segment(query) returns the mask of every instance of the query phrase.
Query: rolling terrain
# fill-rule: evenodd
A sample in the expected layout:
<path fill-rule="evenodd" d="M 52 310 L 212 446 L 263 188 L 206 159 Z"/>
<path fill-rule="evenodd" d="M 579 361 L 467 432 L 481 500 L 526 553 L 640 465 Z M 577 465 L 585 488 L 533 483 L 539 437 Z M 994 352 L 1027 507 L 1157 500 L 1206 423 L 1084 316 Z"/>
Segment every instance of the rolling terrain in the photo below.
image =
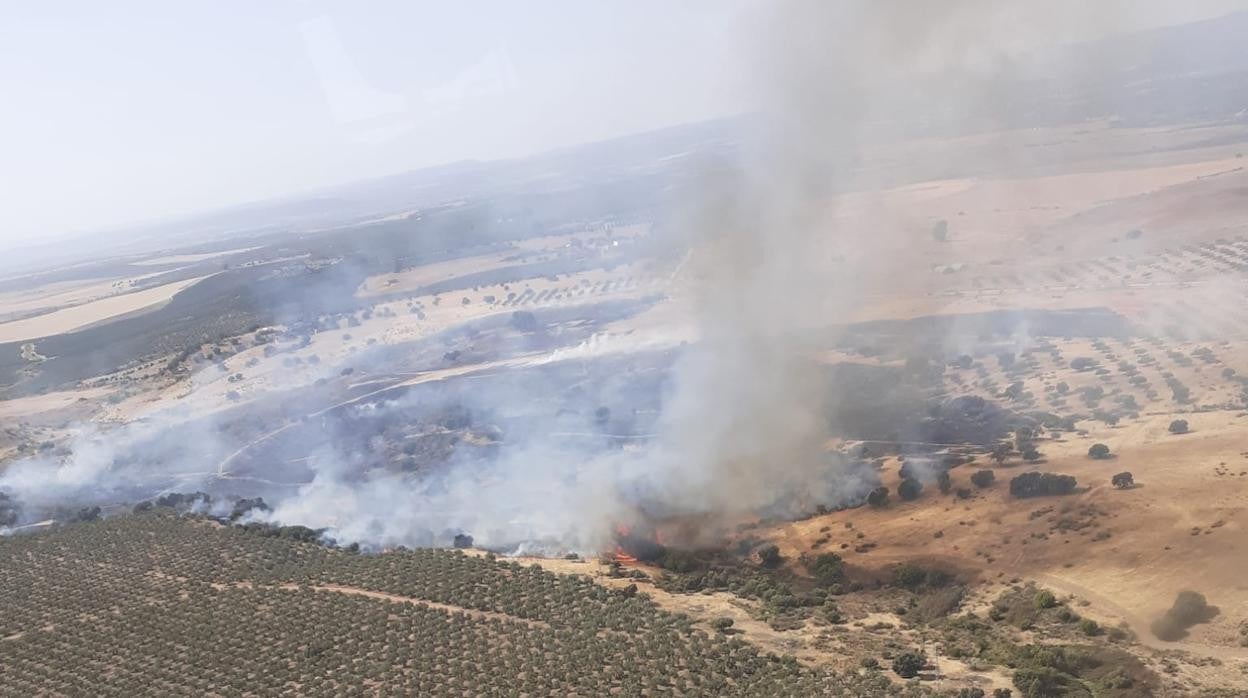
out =
<path fill-rule="evenodd" d="M 952 114 L 899 133 L 890 120 L 868 124 L 854 166 L 817 204 L 817 223 L 766 277 L 757 272 L 790 237 L 748 236 L 752 210 L 712 190 L 713 216 L 687 209 L 745 163 L 749 119 L 688 126 L 514 161 L 465 163 L 353 185 L 298 201 L 226 211 L 88 261 L 65 256 L 0 282 L 0 559 L 0 694 L 347 695 L 845 695 L 1048 696 L 1241 695 L 1248 664 L 1248 506 L 1248 309 L 1248 145 L 1242 57 L 1209 49 L 1166 69 L 1128 62 L 1055 91 L 1024 81 L 992 124 Z M 1119 58 L 1225 27 L 1198 25 L 1096 44 Z M 791 405 L 768 401 L 776 384 L 795 393 Z"/>

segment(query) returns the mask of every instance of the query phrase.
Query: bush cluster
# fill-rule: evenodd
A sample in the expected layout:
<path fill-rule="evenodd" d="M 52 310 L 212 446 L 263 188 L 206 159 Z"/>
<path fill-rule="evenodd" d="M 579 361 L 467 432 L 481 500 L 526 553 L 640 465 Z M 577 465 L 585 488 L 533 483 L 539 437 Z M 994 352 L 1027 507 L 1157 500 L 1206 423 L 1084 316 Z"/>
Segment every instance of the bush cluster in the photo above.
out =
<path fill-rule="evenodd" d="M 1028 472 L 1012 478 L 1009 487 L 1011 495 L 1018 498 L 1023 498 L 1052 495 L 1064 495 L 1073 492 L 1077 485 L 1076 479 L 1072 476 L 1043 472 Z"/>

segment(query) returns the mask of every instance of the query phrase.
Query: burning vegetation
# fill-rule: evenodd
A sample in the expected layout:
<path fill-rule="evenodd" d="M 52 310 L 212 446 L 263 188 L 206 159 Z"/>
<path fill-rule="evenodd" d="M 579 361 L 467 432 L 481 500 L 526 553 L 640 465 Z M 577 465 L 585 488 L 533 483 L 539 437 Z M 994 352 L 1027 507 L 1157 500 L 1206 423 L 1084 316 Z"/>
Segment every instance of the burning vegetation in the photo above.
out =
<path fill-rule="evenodd" d="M 924 695 L 955 685 L 959 697 L 1198 694 L 1213 664 L 1185 672 L 1131 644 L 1137 632 L 1211 658 L 1228 655 L 1226 617 L 1201 594 L 1185 590 L 1152 625 L 1135 621 L 1150 593 L 1174 594 L 1196 561 L 1212 580 L 1202 590 L 1227 610 L 1243 595 L 1233 537 L 1245 527 L 1235 503 L 1248 479 L 1237 421 L 1248 405 L 1241 276 L 1248 268 L 1248 240 L 1238 234 L 1243 185 L 1242 61 L 1160 70 L 1130 35 L 1094 47 L 1127 45 L 1126 66 L 1103 66 L 1084 46 L 1060 59 L 1017 55 L 1015 8 L 986 3 L 780 3 L 750 28 L 759 112 L 747 119 L 465 170 L 471 187 L 440 170 L 376 186 L 435 198 L 353 207 L 340 226 L 260 241 L 253 250 L 156 272 L 198 282 L 156 309 L 0 351 L 1 387 L 42 423 L 0 433 L 17 458 L 0 473 L 0 558 L 22 561 L 0 588 L 0 673 L 23 694 L 109 692 L 343 695 L 380 687 L 407 694 Z M 98 390 L 106 407 L 37 408 Z M 1098 7 L 1068 27 L 1114 26 L 1111 10 Z M 220 655 L 220 666 L 167 670 L 162 664 Z M 48 284 L 90 279 L 70 266 L 45 273 Z M 1173 530 L 1191 547 L 1173 555 Z M 92 654 L 118 639 L 116 657 Z"/>

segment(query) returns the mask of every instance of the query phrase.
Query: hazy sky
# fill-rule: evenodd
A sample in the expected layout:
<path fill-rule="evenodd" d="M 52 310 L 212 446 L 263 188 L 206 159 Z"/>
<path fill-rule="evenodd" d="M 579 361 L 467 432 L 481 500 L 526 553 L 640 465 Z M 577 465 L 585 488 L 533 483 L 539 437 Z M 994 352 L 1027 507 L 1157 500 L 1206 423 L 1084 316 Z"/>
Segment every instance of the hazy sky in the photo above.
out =
<path fill-rule="evenodd" d="M 210 2 L 76 2 L 0 0 L 0 247 L 21 246 L 68 233 L 101 230 L 461 159 L 504 157 L 747 110 L 752 106 L 740 75 L 750 54 L 749 32 L 767 0 L 613 0 L 419 1 L 217 0 Z M 1139 0 L 1118 28 L 1131 29 L 1209 16 L 1248 5 L 1243 0 Z M 1021 3 L 1047 14 L 1052 2 Z M 1085 38 L 1073 27 L 1066 38 Z"/>

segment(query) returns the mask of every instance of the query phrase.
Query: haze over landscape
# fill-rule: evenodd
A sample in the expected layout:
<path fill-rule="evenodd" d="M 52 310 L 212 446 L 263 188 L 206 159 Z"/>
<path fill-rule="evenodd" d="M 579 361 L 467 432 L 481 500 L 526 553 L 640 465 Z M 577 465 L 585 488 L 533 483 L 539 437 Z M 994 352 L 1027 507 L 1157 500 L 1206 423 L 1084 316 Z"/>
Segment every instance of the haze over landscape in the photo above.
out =
<path fill-rule="evenodd" d="M 0 138 L 8 155 L 0 165 L 0 181 L 10 202 L 0 213 L 0 249 L 29 246 L 76 233 L 125 240 L 126 224 L 161 222 L 205 211 L 449 162 L 511 158 L 635 132 L 757 111 L 761 96 L 741 77 L 759 53 L 753 26 L 769 4 L 750 0 L 572 3 L 544 0 L 517 5 L 485 1 L 446 4 L 389 2 L 358 8 L 348 4 L 293 0 L 266 4 L 231 2 L 197 9 L 152 2 L 127 2 L 124 10 L 71 1 L 6 8 L 0 26 L 0 77 L 10 108 L 0 114 Z M 1209 18 L 1245 7 L 1240 0 L 1107 2 L 1091 13 L 1072 0 L 1039 4 L 1013 3 L 995 24 L 990 61 L 1046 45 Z"/>
<path fill-rule="evenodd" d="M 1055 696 L 1242 695 L 1248 668 L 1248 512 L 1247 412 L 1248 128 L 1248 2 L 741 2 L 345 6 L 314 2 L 230 6 L 29 7 L 0 24 L 0 84 L 19 108 L 0 113 L 8 158 L 1 164 L 0 259 L 0 695 L 748 695 Z"/>

